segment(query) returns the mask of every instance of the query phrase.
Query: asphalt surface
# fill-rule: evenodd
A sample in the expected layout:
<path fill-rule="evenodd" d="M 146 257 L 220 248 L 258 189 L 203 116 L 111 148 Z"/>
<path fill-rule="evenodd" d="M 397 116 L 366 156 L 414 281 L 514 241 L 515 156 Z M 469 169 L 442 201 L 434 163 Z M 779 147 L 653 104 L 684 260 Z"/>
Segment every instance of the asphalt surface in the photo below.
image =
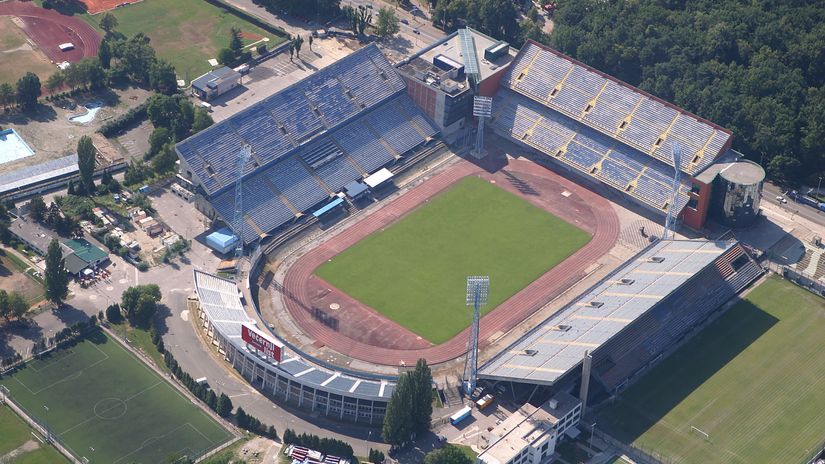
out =
<path fill-rule="evenodd" d="M 776 185 L 765 182 L 763 185 L 763 202 L 768 202 L 778 206 L 792 216 L 800 216 L 820 226 L 825 226 L 825 212 L 808 205 L 796 202 L 788 197 L 782 189 Z M 777 200 L 776 196 L 781 196 L 786 199 L 786 203 Z"/>

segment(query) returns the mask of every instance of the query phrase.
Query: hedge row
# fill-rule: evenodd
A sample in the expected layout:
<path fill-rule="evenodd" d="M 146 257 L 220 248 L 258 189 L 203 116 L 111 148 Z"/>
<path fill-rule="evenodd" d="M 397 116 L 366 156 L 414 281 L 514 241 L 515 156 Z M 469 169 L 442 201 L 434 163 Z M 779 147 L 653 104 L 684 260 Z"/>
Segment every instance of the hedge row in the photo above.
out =
<path fill-rule="evenodd" d="M 118 134 L 129 126 L 139 121 L 145 120 L 148 116 L 147 111 L 148 105 L 148 101 L 132 108 L 124 114 L 104 124 L 98 131 L 98 132 L 108 138 Z"/>

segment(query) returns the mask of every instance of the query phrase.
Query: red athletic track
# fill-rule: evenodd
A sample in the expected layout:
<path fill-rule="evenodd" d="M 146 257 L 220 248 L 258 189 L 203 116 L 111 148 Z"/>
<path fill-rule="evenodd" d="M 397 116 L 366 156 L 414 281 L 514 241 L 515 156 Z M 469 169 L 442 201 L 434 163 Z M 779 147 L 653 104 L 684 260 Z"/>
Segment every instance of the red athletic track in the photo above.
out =
<path fill-rule="evenodd" d="M 431 364 L 449 361 L 466 353 L 469 327 L 444 344 L 420 349 L 396 349 L 375 346 L 356 341 L 331 329 L 315 319 L 305 308 L 311 307 L 308 282 L 313 272 L 319 265 L 381 227 L 385 227 L 463 177 L 485 172 L 469 162 L 463 161 L 421 184 L 300 258 L 289 268 L 284 281 L 285 292 L 291 298 L 283 298 L 286 308 L 304 333 L 323 345 L 350 357 L 375 364 L 390 365 L 413 365 L 420 358 L 424 358 Z M 480 324 L 479 345 L 483 347 L 489 344 L 491 336 L 508 331 L 530 316 L 550 299 L 574 284 L 584 276 L 586 268 L 610 250 L 618 238 L 620 226 L 618 218 L 608 201 L 599 195 L 540 166 L 528 161 L 510 160 L 507 169 L 553 180 L 586 201 L 590 206 L 596 218 L 596 229 L 592 239 L 588 244 L 483 317 Z"/>
<path fill-rule="evenodd" d="M 17 1 L 0 2 L 0 16 L 17 16 L 24 22 L 24 31 L 47 56 L 54 63 L 79 61 L 83 58 L 97 56 L 101 39 L 94 28 L 82 20 L 76 17 L 63 15 L 53 10 L 49 10 L 38 7 L 32 3 L 25 3 Z M 57 45 L 71 41 L 75 46 L 74 50 L 62 52 Z"/>

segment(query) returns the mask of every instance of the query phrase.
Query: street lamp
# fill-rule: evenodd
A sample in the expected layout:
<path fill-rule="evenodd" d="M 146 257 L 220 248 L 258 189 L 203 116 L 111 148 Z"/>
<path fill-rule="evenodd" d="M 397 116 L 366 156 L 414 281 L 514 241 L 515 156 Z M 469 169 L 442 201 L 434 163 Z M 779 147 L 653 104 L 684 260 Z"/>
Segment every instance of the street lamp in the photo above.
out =
<path fill-rule="evenodd" d="M 820 194 L 820 190 L 821 184 L 823 178 L 824 177 L 820 176 L 818 178 L 818 184 L 816 193 L 817 197 L 818 198 Z"/>
<path fill-rule="evenodd" d="M 591 426 L 591 435 L 589 443 L 589 447 L 592 451 L 593 447 L 592 443 L 593 439 L 594 431 L 596 424 L 596 422 L 594 422 Z"/>

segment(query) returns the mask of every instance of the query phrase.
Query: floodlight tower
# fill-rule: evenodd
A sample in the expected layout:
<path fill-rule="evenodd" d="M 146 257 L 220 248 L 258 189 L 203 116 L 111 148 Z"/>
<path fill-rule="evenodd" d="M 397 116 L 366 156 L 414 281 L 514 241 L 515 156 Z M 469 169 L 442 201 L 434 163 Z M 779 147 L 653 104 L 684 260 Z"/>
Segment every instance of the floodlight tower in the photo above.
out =
<path fill-rule="evenodd" d="M 470 331 L 470 335 L 464 371 L 464 382 L 465 392 L 468 396 L 471 395 L 476 386 L 478 370 L 478 345 L 480 313 L 480 307 L 487 304 L 489 289 L 489 276 L 468 276 L 466 290 L 466 306 L 473 306 L 473 319 Z"/>
<path fill-rule="evenodd" d="M 239 268 L 240 259 L 243 255 L 243 205 L 242 182 L 245 167 L 251 156 L 251 146 L 245 143 L 241 148 L 238 160 L 235 185 L 235 195 L 234 214 L 232 227 L 239 240 L 238 241 L 235 248 L 235 262 L 236 268 Z"/>
<path fill-rule="evenodd" d="M 491 117 L 492 111 L 492 98 L 478 95 L 479 88 L 479 84 L 481 80 L 476 48 L 472 34 L 468 29 L 459 29 L 459 37 L 466 74 L 474 95 L 473 108 L 473 116 L 478 118 L 478 125 L 475 149 L 471 152 L 474 157 L 479 159 L 484 157 L 485 153 L 484 148 L 484 126 L 485 120 Z"/>
<path fill-rule="evenodd" d="M 667 214 L 663 236 L 663 239 L 668 239 L 673 240 L 675 237 L 675 227 L 676 215 L 680 212 L 675 210 L 675 205 L 678 195 L 680 184 L 681 167 L 680 166 L 682 154 L 680 144 L 674 140 L 671 144 L 673 161 L 675 171 L 673 179 L 671 197 Z"/>

